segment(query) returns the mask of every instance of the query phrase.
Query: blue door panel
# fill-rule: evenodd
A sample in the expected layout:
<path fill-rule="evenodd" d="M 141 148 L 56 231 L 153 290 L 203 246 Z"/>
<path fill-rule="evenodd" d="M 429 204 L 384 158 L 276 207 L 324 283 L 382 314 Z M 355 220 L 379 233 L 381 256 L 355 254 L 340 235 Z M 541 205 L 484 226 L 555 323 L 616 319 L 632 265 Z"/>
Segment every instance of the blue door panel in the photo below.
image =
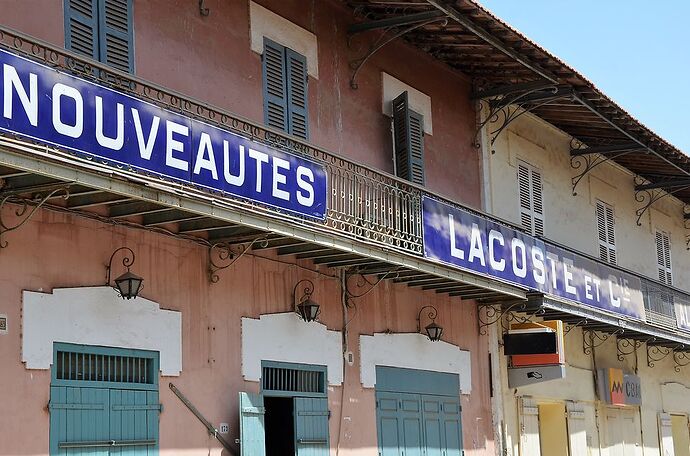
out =
<path fill-rule="evenodd" d="M 297 456 L 328 456 L 329 450 L 328 401 L 326 397 L 318 398 L 296 397 L 293 399 L 294 404 L 295 446 Z"/>

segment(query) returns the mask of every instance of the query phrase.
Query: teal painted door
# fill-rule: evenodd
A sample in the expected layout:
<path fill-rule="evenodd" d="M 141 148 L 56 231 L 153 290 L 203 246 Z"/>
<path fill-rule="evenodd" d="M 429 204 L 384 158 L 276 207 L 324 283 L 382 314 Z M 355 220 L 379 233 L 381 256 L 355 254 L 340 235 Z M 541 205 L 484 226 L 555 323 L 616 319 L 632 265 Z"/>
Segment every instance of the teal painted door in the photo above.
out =
<path fill-rule="evenodd" d="M 266 452 L 265 447 L 265 434 L 264 417 L 265 411 L 263 397 L 262 395 L 252 393 L 240 392 L 239 395 L 240 417 L 240 456 L 265 456 Z"/>
<path fill-rule="evenodd" d="M 459 398 L 441 396 L 386 392 L 378 392 L 376 396 L 377 406 L 377 422 L 380 456 L 391 456 L 458 456 L 462 455 L 462 436 Z"/>
<path fill-rule="evenodd" d="M 50 455 L 104 456 L 113 455 L 144 456 L 154 456 L 158 454 L 158 417 L 160 408 L 157 391 L 142 391 L 84 387 L 52 386 L 51 390 L 50 411 Z"/>
<path fill-rule="evenodd" d="M 329 452 L 329 443 L 328 402 L 326 397 L 318 398 L 294 397 L 294 406 L 295 444 L 296 456 L 328 456 Z"/>

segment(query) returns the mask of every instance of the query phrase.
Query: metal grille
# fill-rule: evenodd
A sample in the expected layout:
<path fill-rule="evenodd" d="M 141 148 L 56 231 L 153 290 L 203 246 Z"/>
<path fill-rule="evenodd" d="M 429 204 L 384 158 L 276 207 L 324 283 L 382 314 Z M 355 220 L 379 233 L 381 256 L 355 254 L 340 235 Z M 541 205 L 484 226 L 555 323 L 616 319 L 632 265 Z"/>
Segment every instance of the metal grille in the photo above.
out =
<path fill-rule="evenodd" d="M 275 391 L 305 393 L 325 393 L 325 373 L 321 371 L 304 370 L 278 367 L 270 367 L 264 366 L 262 370 L 262 389 L 265 391 Z"/>
<path fill-rule="evenodd" d="M 682 296 L 673 289 L 667 288 L 662 285 L 643 279 L 642 284 L 646 315 L 647 322 L 659 326 L 671 329 L 677 329 L 677 324 L 674 301 L 678 300 L 682 300 Z"/>
<path fill-rule="evenodd" d="M 108 382 L 150 384 L 154 384 L 153 359 L 148 358 L 110 355 L 58 351 L 56 359 L 56 379 L 61 380 Z"/>

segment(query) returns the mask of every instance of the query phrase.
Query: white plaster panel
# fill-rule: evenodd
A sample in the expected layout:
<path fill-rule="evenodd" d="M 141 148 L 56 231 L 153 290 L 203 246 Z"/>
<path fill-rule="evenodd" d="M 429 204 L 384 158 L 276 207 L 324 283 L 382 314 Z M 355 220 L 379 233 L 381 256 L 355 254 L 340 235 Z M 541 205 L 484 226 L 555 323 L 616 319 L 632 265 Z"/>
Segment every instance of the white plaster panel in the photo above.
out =
<path fill-rule="evenodd" d="M 327 365 L 328 383 L 332 385 L 340 385 L 343 381 L 343 368 L 342 337 L 340 332 L 328 330 L 326 326 L 317 322 L 304 323 L 294 312 L 261 315 L 259 319 L 242 318 L 242 374 L 247 381 L 259 381 L 261 376 L 261 360 L 320 365 Z"/>
<path fill-rule="evenodd" d="M 451 373 L 459 374 L 460 392 L 468 395 L 471 391 L 471 359 L 470 352 L 460 349 L 456 346 L 443 341 L 431 342 L 425 335 L 413 333 L 407 334 L 383 334 L 377 333 L 372 336 L 362 335 L 360 339 L 361 382 L 363 386 L 371 388 L 375 386 L 377 365 Z"/>
<path fill-rule="evenodd" d="M 316 35 L 304 29 L 267 9 L 255 3 L 250 1 L 250 24 L 251 46 L 252 51 L 262 54 L 264 45 L 264 37 L 268 38 L 301 54 L 306 57 L 308 70 L 308 74 L 318 80 L 318 47 Z"/>
<path fill-rule="evenodd" d="M 411 109 L 424 116 L 424 130 L 426 134 L 433 135 L 431 97 L 382 71 L 382 113 L 388 116 L 392 116 L 391 106 L 391 102 L 402 93 L 408 91 L 408 102 Z"/>
<path fill-rule="evenodd" d="M 178 376 L 182 369 L 181 312 L 161 309 L 158 303 L 139 297 L 132 300 L 123 300 L 112 287 L 96 287 L 54 289 L 52 293 L 23 292 L 23 318 L 22 359 L 28 369 L 49 369 L 53 359 L 53 343 L 57 342 L 160 351 L 160 369 L 163 375 Z"/>
<path fill-rule="evenodd" d="M 690 388 L 680 383 L 674 382 L 670 382 L 661 385 L 662 406 L 664 411 L 670 413 L 674 412 L 679 413 L 690 413 Z"/>

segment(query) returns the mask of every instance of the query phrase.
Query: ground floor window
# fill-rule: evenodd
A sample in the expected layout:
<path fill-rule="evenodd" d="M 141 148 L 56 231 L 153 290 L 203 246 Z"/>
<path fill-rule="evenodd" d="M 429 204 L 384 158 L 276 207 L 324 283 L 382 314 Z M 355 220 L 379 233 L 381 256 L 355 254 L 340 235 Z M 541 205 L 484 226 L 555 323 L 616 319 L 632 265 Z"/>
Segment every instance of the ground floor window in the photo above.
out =
<path fill-rule="evenodd" d="M 308 456 L 327 456 L 329 452 L 329 415 L 326 383 L 327 373 L 325 366 L 262 361 L 261 393 L 257 394 L 242 392 L 240 396 L 240 437 L 241 455 L 246 456 Z"/>
<path fill-rule="evenodd" d="M 457 374 L 451 374 L 380 366 L 376 367 L 376 407 L 379 455 L 384 456 L 398 456 L 418 454 L 442 454 L 448 456 L 458 456 L 462 454 L 462 441 L 461 408 L 459 398 L 459 378 Z"/>
<path fill-rule="evenodd" d="M 50 409 L 50 455 L 104 455 L 125 453 L 138 456 L 154 456 L 158 454 L 158 423 L 160 408 L 158 393 L 159 356 L 157 352 L 55 343 L 51 374 Z"/>

